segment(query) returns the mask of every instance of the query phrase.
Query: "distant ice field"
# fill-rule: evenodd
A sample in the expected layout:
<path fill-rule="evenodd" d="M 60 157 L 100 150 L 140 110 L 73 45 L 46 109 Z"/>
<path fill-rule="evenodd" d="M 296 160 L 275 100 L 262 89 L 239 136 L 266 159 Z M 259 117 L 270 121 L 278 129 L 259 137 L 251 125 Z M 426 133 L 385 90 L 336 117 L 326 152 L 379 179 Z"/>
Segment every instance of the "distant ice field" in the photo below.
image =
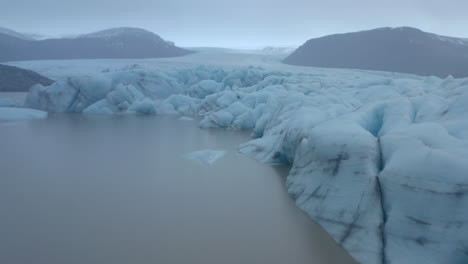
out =
<path fill-rule="evenodd" d="M 170 58 L 142 59 L 107 59 L 85 60 L 59 60 L 7 62 L 6 64 L 32 70 L 37 72 L 49 78 L 57 79 L 73 75 L 92 75 L 100 72 L 115 71 L 125 71 L 137 67 L 145 68 L 149 70 L 178 68 L 183 67 L 192 67 L 200 65 L 213 65 L 228 68 L 236 68 L 244 66 L 258 66 L 273 70 L 287 71 L 305 73 L 329 73 L 334 72 L 345 75 L 355 73 L 368 73 L 379 76 L 393 76 L 396 74 L 384 72 L 359 70 L 339 69 L 329 69 L 288 65 L 280 62 L 290 53 L 270 53 L 259 50 L 240 50 L 217 48 L 186 48 L 197 51 L 196 53 L 180 57 Z M 399 76 L 408 76 L 414 78 L 420 78 L 414 75 L 398 73 Z"/>

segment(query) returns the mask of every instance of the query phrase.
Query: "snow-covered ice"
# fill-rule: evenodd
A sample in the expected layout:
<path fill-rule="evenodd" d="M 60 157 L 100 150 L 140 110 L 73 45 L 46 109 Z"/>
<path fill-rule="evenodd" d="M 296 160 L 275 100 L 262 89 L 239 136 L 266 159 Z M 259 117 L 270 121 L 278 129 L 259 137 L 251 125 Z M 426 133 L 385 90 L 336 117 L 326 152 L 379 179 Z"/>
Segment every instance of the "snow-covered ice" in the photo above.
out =
<path fill-rule="evenodd" d="M 59 80 L 50 87 L 35 86 L 26 99 L 26 107 L 55 112 L 82 112 L 90 114 L 179 114 L 185 116 L 202 116 L 200 127 L 252 130 L 253 140 L 239 146 L 240 152 L 264 162 L 292 164 L 292 168 L 287 180 L 288 191 L 302 210 L 318 223 L 360 263 L 468 263 L 468 146 L 468 79 L 425 77 L 394 73 L 296 67 L 280 64 L 278 58 L 262 54 L 248 54 L 205 51 L 180 58 L 153 60 L 102 60 L 83 62 L 85 66 L 76 61 L 14 63 L 18 66 L 31 69 Z M 192 157 L 208 164 L 219 158 L 220 152 L 203 151 L 190 154 Z"/>
<path fill-rule="evenodd" d="M 223 157 L 225 155 L 226 151 L 218 150 L 212 150 L 206 149 L 208 150 L 203 150 L 197 151 L 184 155 L 185 158 L 192 159 L 200 162 L 207 165 L 211 165 L 219 159 Z"/>
<path fill-rule="evenodd" d="M 10 107 L 0 107 L 0 122 L 3 121 L 19 121 L 37 119 L 44 119 L 48 116 L 47 112 L 39 111 L 40 110 L 22 108 Z"/>

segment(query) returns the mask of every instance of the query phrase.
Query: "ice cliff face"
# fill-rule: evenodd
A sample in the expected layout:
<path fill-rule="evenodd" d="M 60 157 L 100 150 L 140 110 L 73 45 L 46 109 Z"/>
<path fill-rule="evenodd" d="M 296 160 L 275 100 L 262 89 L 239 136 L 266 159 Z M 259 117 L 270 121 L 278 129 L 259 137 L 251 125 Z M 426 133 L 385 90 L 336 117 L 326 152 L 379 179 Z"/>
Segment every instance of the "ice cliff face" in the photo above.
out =
<path fill-rule="evenodd" d="M 293 164 L 287 180 L 288 191 L 301 209 L 328 231 L 355 259 L 362 263 L 468 263 L 468 132 L 468 79 L 425 77 L 402 75 L 330 70 L 307 73 L 275 71 L 254 67 L 228 68 L 209 66 L 162 67 L 158 71 L 135 67 L 106 72 L 86 77 L 70 77 L 61 79 L 49 87 L 35 86 L 28 96 L 25 106 L 52 112 L 78 112 L 98 114 L 178 114 L 186 116 L 203 116 L 200 127 L 211 127 L 252 130 L 255 139 L 240 146 L 241 152 L 264 162 Z"/>

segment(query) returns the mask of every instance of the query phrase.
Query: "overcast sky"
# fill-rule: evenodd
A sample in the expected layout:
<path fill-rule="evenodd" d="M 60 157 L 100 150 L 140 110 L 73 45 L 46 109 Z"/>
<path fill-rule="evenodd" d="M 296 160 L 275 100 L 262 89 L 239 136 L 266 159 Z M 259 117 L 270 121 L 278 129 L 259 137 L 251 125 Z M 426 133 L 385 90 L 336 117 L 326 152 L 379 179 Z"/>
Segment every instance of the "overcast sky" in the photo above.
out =
<path fill-rule="evenodd" d="M 95 0 L 0 0 L 0 26 L 9 28 L 22 32 L 30 32 L 54 35 L 85 33 L 113 27 L 126 26 L 145 28 L 158 34 L 165 39 L 173 41 L 180 46 L 258 47 L 268 45 L 300 45 L 308 39 L 334 33 L 339 33 L 388 26 L 412 26 L 427 31 L 451 36 L 468 37 L 468 0 L 324 0 L 320 1 L 310 0 Z"/>

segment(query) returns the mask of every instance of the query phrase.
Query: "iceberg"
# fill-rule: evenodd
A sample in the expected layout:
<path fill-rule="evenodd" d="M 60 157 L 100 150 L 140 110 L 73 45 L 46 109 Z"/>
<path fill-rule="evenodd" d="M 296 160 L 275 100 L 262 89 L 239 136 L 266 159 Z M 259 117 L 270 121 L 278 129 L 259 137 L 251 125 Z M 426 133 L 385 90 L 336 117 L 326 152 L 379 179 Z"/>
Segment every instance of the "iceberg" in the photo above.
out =
<path fill-rule="evenodd" d="M 195 119 L 188 117 L 183 116 L 181 117 L 177 120 L 184 121 L 192 121 Z"/>
<path fill-rule="evenodd" d="M 20 121 L 38 119 L 43 119 L 47 118 L 48 114 L 45 112 L 33 109 L 20 108 L 10 107 L 0 107 L 0 121 Z"/>
<path fill-rule="evenodd" d="M 226 154 L 226 151 L 215 150 L 211 150 L 207 149 L 208 150 L 202 150 L 194 152 L 184 155 L 185 158 L 192 159 L 207 165 L 211 165 Z"/>

